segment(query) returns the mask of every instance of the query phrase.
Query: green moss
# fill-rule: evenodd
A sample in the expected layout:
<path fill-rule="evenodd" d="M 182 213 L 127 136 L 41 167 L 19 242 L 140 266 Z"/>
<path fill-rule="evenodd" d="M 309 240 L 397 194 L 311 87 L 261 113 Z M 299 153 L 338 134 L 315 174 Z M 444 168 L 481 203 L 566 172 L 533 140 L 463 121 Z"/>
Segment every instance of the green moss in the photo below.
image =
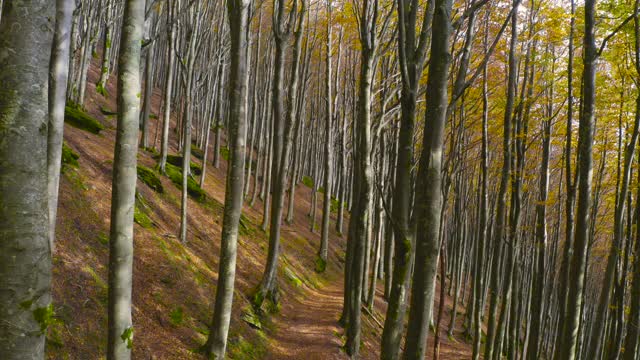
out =
<path fill-rule="evenodd" d="M 252 327 L 258 329 L 262 329 L 262 323 L 259 316 L 255 313 L 253 307 L 249 306 L 247 306 L 242 309 L 242 320 L 244 321 Z"/>
<path fill-rule="evenodd" d="M 149 206 L 146 203 L 144 199 L 140 193 L 136 192 L 134 212 L 134 221 L 138 224 L 144 228 L 151 228 L 153 225 L 153 221 L 149 218 L 148 213 L 150 210 Z"/>
<path fill-rule="evenodd" d="M 109 241 L 109 236 L 105 233 L 100 233 L 97 238 L 99 242 L 103 245 L 108 245 Z"/>
<path fill-rule="evenodd" d="M 310 188 L 313 188 L 314 186 L 314 181 L 311 177 L 307 176 L 303 176 L 302 181 L 304 185 Z"/>
<path fill-rule="evenodd" d="M 146 213 L 140 210 L 138 206 L 135 206 L 134 211 L 134 222 L 138 224 L 144 228 L 151 228 L 153 225 L 153 223 Z"/>
<path fill-rule="evenodd" d="M 164 191 L 161 181 L 154 171 L 151 169 L 141 165 L 137 165 L 137 173 L 138 179 L 155 191 L 159 193 L 163 193 Z"/>
<path fill-rule="evenodd" d="M 243 214 L 241 214 L 239 222 L 239 233 L 246 236 L 249 235 L 254 234 L 256 230 L 253 226 L 250 220 Z"/>
<path fill-rule="evenodd" d="M 167 163 L 175 166 L 181 169 L 183 164 L 183 158 L 182 156 L 174 155 L 167 155 Z M 191 173 L 194 175 L 200 175 L 202 174 L 202 170 L 201 166 L 192 162 L 190 164 Z"/>
<path fill-rule="evenodd" d="M 133 344 L 133 328 L 131 327 L 127 327 L 123 332 L 120 337 L 124 343 L 125 341 L 127 345 L 128 350 L 129 349 L 131 349 Z"/>
<path fill-rule="evenodd" d="M 315 271 L 318 273 L 323 273 L 326 269 L 327 264 L 326 260 L 322 259 L 321 257 L 317 257 L 315 261 Z"/>
<path fill-rule="evenodd" d="M 284 270 L 285 275 L 289 282 L 296 287 L 301 287 L 303 283 L 303 282 L 289 267 L 285 267 Z"/>
<path fill-rule="evenodd" d="M 42 334 L 45 334 L 48 327 L 55 323 L 55 314 L 52 302 L 49 305 L 45 307 L 41 307 L 37 308 L 32 311 L 33 316 L 40 326 L 40 330 Z"/>
<path fill-rule="evenodd" d="M 74 170 L 75 171 L 64 171 L 65 176 L 75 188 L 84 191 L 88 190 L 87 186 L 84 182 L 83 177 L 79 172 Z M 69 166 L 67 169 L 71 169 Z"/>
<path fill-rule="evenodd" d="M 92 277 L 95 283 L 99 288 L 107 290 L 107 285 L 105 281 L 90 267 L 86 266 L 82 269 L 86 272 Z"/>
<path fill-rule="evenodd" d="M 96 92 L 106 98 L 108 95 L 108 93 L 106 89 L 103 84 L 99 82 L 99 83 L 96 84 Z"/>
<path fill-rule="evenodd" d="M 228 162 L 230 158 L 230 154 L 228 146 L 221 146 L 220 149 L 220 153 L 223 159 Z"/>
<path fill-rule="evenodd" d="M 63 141 L 62 150 L 62 154 L 61 158 L 62 166 L 62 171 L 65 171 L 66 167 L 71 167 L 78 168 L 79 164 L 78 160 L 80 156 L 75 152 Z"/>
<path fill-rule="evenodd" d="M 263 337 L 259 338 L 254 342 L 249 341 L 240 335 L 239 335 L 237 339 L 231 339 L 229 343 L 229 347 L 228 354 L 229 358 L 235 360 L 251 360 L 264 358 L 266 354 L 266 341 Z"/>
<path fill-rule="evenodd" d="M 205 202 L 207 198 L 206 194 L 203 190 L 192 177 L 188 177 L 187 182 L 187 193 L 194 198 L 197 202 Z M 182 188 L 182 171 L 177 167 L 167 162 L 165 169 L 167 175 L 174 184 L 180 189 Z"/>
<path fill-rule="evenodd" d="M 174 326 L 179 326 L 183 323 L 184 319 L 184 315 L 183 308 L 178 306 L 171 311 L 169 315 L 170 321 L 170 323 Z"/>
<path fill-rule="evenodd" d="M 111 110 L 106 107 L 107 106 L 102 105 L 101 107 L 100 105 L 100 110 L 102 114 L 108 116 L 112 116 L 117 115 L 117 112 Z"/>
<path fill-rule="evenodd" d="M 340 201 L 337 199 L 333 197 L 331 197 L 330 212 L 333 213 L 337 213 L 339 209 L 340 205 Z"/>
<path fill-rule="evenodd" d="M 72 104 L 65 106 L 65 122 L 75 127 L 98 135 L 100 131 L 104 129 L 104 126 L 96 119 L 90 116 L 77 105 Z"/>

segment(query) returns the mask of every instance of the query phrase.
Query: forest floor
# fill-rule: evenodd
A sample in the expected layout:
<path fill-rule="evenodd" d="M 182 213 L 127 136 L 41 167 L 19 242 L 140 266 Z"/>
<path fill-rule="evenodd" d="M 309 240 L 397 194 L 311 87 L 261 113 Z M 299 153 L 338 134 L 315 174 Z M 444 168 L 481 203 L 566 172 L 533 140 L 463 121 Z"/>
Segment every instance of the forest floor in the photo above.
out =
<path fill-rule="evenodd" d="M 176 237 L 179 230 L 180 190 L 165 176 L 159 176 L 164 190 L 161 194 L 138 180 L 138 222 L 135 226 L 133 297 L 133 359 L 203 359 L 199 349 L 206 340 L 216 286 L 225 185 L 226 163 L 223 159 L 219 168 L 208 165 L 205 183 L 206 200 L 199 202 L 189 198 L 188 241 L 183 245 Z M 268 237 L 261 229 L 263 202 L 258 198 L 252 208 L 246 202 L 239 246 L 233 313 L 227 356 L 233 359 L 347 359 L 342 347 L 344 340 L 344 330 L 338 323 L 342 308 L 343 273 L 346 237 L 335 233 L 335 216 L 332 220 L 327 270 L 321 274 L 315 273 L 315 260 L 320 241 L 318 228 L 311 232 L 309 216 L 311 189 L 301 184 L 297 187 L 293 222 L 283 226 L 279 276 L 281 306 L 278 312 L 271 314 L 256 314 L 248 302 L 253 290 L 259 284 L 267 255 Z M 116 110 L 116 78 L 112 76 L 105 97 L 97 93 L 94 85 L 99 78 L 98 66 L 91 66 L 84 108 L 107 128 L 98 134 L 93 134 L 65 124 L 65 143 L 79 155 L 77 168 L 66 166 L 61 178 L 56 247 L 53 258 L 53 296 L 56 319 L 48 334 L 49 359 L 105 359 L 107 327 L 107 281 L 111 180 L 116 119 L 108 113 Z M 379 345 L 386 306 L 382 296 L 383 282 L 379 280 L 373 315 L 363 312 L 363 359 L 379 359 Z M 453 300 L 447 296 L 445 300 L 445 316 L 441 329 L 441 359 L 470 359 L 471 345 L 464 340 L 463 329 L 464 308 L 459 307 L 454 336 L 450 338 L 446 334 Z M 140 150 L 138 163 L 153 169 L 156 164 L 153 151 Z M 153 98 L 152 114 L 160 115 L 160 91 L 155 91 Z M 155 117 L 151 122 L 151 142 L 157 136 L 159 120 Z M 322 201 L 321 196 L 317 205 L 317 227 L 320 221 Z M 176 154 L 175 132 L 171 137 L 172 153 Z M 431 359 L 433 336 L 431 332 L 428 354 Z"/>

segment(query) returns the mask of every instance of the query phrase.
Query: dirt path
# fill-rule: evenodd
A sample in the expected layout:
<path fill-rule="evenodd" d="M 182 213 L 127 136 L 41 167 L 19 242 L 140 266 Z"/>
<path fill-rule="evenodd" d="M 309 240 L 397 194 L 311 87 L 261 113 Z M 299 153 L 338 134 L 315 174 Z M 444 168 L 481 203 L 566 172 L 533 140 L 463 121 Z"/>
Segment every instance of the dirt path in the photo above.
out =
<path fill-rule="evenodd" d="M 269 359 L 304 359 L 308 360 L 323 359 L 348 359 L 341 349 L 342 343 L 341 335 L 343 331 L 338 322 L 341 312 L 343 298 L 341 284 L 333 283 L 319 291 L 308 287 L 299 295 L 292 296 L 285 294 L 281 295 L 288 298 L 283 301 L 281 312 L 274 320 L 276 331 L 271 337 L 271 349 Z"/>

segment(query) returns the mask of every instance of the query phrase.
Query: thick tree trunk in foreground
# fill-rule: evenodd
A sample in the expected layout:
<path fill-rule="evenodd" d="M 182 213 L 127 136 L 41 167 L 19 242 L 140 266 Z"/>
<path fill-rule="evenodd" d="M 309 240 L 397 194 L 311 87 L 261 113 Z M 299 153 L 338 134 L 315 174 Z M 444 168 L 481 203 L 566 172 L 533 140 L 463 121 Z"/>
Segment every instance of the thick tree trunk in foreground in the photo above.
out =
<path fill-rule="evenodd" d="M 133 245 L 133 221 L 137 174 L 136 170 L 140 104 L 140 58 L 142 34 L 142 27 L 144 19 L 144 0 L 127 0 L 123 20 L 121 46 L 118 69 L 118 116 L 112 186 L 109 263 L 108 292 L 108 329 L 107 360 L 130 360 L 133 337 L 133 327 L 131 313 L 132 299 Z"/>
<path fill-rule="evenodd" d="M 54 1 L 33 0 L 29 1 L 8 1 L 3 4 L 0 30 L 0 305 L 0 358 L 10 360 L 41 359 L 45 357 L 45 332 L 48 324 L 42 321 L 42 317 L 52 313 L 53 309 L 50 303 L 51 265 L 47 179 L 47 100 L 49 57 L 53 35 L 51 21 L 54 17 Z"/>
<path fill-rule="evenodd" d="M 415 264 L 406 346 L 404 359 L 421 359 L 425 357 L 428 332 L 432 314 L 438 259 L 440 247 L 440 236 L 442 193 L 441 184 L 444 129 L 448 102 L 447 82 L 449 75 L 451 59 L 449 40 L 451 29 L 451 17 L 452 0 L 436 0 L 433 24 L 431 54 L 426 99 L 428 105 L 425 115 L 425 125 L 430 131 L 424 133 L 422 154 L 420 159 L 417 179 L 415 208 L 414 213 L 417 230 Z"/>
<path fill-rule="evenodd" d="M 210 358 L 223 359 L 225 355 L 233 299 L 237 250 L 238 227 L 243 205 L 244 174 L 245 160 L 245 131 L 247 112 L 247 93 L 248 85 L 247 58 L 247 42 L 249 22 L 249 8 L 250 0 L 229 0 L 227 4 L 231 40 L 230 85 L 229 131 L 230 157 L 227 173 L 220 260 L 219 277 L 217 286 L 214 313 L 211 327 L 210 336 L 207 342 L 207 352 Z"/>

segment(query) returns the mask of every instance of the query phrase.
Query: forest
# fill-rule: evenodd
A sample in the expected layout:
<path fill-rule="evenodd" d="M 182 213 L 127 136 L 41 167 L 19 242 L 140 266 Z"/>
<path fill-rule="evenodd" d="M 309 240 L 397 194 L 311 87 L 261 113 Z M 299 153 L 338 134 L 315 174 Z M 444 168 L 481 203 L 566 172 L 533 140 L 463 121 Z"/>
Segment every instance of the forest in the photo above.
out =
<path fill-rule="evenodd" d="M 640 0 L 0 0 L 0 359 L 385 359 L 471 359 L 640 360 L 640 153 Z"/>

